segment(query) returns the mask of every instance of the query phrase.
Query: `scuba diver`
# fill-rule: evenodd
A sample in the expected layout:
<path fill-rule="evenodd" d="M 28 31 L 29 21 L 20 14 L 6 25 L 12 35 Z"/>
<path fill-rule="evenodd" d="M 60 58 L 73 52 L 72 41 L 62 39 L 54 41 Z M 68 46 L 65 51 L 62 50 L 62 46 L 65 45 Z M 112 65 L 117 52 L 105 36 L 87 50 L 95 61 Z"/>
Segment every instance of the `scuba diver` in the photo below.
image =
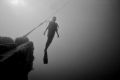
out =
<path fill-rule="evenodd" d="M 59 37 L 58 30 L 59 26 L 56 22 L 56 17 L 55 16 L 51 18 L 53 19 L 50 21 L 49 22 L 48 26 L 44 32 L 44 36 L 45 35 L 47 30 L 48 30 L 47 36 L 47 40 L 46 45 L 44 51 L 44 59 L 43 59 L 45 64 L 47 64 L 48 63 L 47 50 L 51 43 L 54 37 L 55 33 L 56 32 L 58 39 Z"/>

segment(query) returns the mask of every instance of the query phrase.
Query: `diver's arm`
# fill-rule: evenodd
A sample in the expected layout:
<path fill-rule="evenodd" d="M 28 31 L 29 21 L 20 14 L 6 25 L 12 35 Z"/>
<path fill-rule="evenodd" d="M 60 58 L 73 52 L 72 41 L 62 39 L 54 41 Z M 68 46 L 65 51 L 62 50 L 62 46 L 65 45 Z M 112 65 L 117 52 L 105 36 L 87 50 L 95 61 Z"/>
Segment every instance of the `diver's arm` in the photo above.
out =
<path fill-rule="evenodd" d="M 44 36 L 45 35 L 48 28 L 48 26 L 44 32 Z"/>
<path fill-rule="evenodd" d="M 56 32 L 58 39 L 59 37 L 59 35 L 58 30 L 57 28 Z"/>
<path fill-rule="evenodd" d="M 59 25 L 57 23 L 57 28 L 56 32 L 59 39 L 59 35 L 58 31 Z"/>
<path fill-rule="evenodd" d="M 44 35 L 46 34 L 46 31 L 47 31 L 49 26 L 47 26 L 46 30 L 44 31 Z M 46 22 L 49 22 L 50 23 L 50 21 L 49 20 L 46 20 Z M 48 24 L 48 25 L 50 25 Z"/>
<path fill-rule="evenodd" d="M 56 22 L 57 26 L 57 30 L 59 27 L 58 22 L 57 24 Z"/>

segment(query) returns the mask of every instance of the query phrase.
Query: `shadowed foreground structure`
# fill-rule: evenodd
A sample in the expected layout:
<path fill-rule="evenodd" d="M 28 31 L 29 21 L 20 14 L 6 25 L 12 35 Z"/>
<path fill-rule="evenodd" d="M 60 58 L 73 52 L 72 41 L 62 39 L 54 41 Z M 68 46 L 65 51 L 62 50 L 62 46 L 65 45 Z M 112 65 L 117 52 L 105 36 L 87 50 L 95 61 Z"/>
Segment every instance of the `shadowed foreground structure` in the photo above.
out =
<path fill-rule="evenodd" d="M 33 62 L 34 58 L 33 53 L 34 48 L 33 46 L 33 42 L 29 41 L 29 39 L 27 38 L 17 38 L 15 41 L 15 43 L 11 38 L 5 37 L 0 37 L 0 73 L 1 79 L 6 80 L 28 80 L 28 75 L 31 70 L 32 70 L 33 66 Z M 4 59 L 6 56 L 9 56 L 8 58 Z M 8 55 L 13 55 L 11 56 Z"/>

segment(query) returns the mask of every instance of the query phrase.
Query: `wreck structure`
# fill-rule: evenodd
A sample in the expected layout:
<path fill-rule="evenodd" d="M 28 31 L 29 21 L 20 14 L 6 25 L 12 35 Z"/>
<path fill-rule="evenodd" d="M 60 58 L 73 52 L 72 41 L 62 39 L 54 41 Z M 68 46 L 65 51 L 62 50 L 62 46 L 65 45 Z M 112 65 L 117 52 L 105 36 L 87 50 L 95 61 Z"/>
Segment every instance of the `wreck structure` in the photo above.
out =
<path fill-rule="evenodd" d="M 34 46 L 32 41 L 29 41 L 29 39 L 25 37 L 16 38 L 15 41 L 11 38 L 7 37 L 0 37 L 0 73 L 1 79 L 6 80 L 28 80 L 28 76 L 29 72 L 33 69 L 33 65 L 34 55 L 33 57 Z"/>

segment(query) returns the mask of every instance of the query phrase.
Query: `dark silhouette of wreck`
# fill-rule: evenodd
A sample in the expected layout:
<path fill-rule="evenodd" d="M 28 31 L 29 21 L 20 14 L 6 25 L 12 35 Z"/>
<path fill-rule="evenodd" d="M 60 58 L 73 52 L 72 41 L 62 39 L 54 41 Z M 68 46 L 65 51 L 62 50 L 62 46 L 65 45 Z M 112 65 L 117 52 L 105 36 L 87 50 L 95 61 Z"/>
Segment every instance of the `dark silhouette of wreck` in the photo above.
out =
<path fill-rule="evenodd" d="M 0 80 L 28 80 L 28 76 L 29 72 L 33 69 L 33 59 L 34 61 L 33 51 L 34 49 L 33 42 L 29 41 L 29 39 L 27 38 L 19 37 L 21 38 L 16 38 L 16 39 L 14 42 L 11 38 L 7 37 L 0 37 Z"/>

